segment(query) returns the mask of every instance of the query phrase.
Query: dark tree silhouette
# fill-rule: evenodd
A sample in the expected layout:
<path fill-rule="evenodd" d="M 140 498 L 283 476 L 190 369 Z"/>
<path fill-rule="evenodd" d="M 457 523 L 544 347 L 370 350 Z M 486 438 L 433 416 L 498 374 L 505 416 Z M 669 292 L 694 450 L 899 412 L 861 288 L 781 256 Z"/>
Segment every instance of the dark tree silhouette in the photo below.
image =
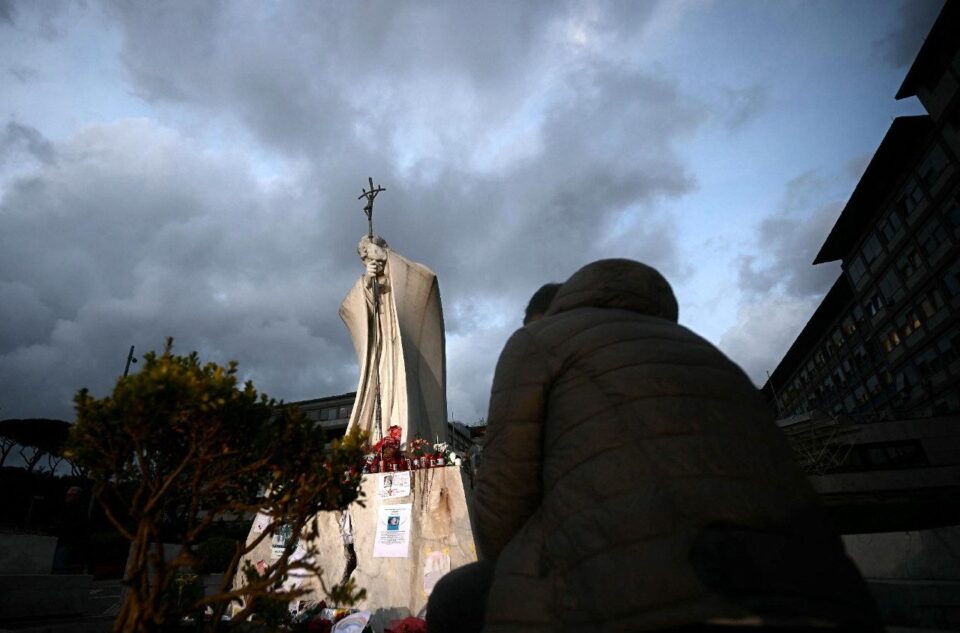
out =
<path fill-rule="evenodd" d="M 23 460 L 28 471 L 33 471 L 43 458 L 47 458 L 47 465 L 50 472 L 54 472 L 63 459 L 62 450 L 68 436 L 71 423 L 62 420 L 38 418 L 31 419 L 9 419 L 0 421 L 0 467 L 4 464 L 7 457 L 14 447 L 19 446 L 19 453 Z"/>

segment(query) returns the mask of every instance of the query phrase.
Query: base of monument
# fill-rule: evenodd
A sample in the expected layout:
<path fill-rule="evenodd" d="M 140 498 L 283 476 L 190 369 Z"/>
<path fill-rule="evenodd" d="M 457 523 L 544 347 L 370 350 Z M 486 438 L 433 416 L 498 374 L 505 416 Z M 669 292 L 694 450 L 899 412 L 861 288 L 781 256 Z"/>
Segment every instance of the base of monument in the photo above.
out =
<path fill-rule="evenodd" d="M 449 466 L 400 472 L 363 474 L 361 488 L 363 506 L 356 502 L 348 508 L 356 564 L 350 574 L 358 586 L 366 590 L 366 599 L 353 607 L 372 613 L 371 626 L 377 632 L 392 620 L 423 613 L 430 591 L 438 579 L 451 570 L 478 560 L 472 527 L 472 493 L 460 467 Z M 317 545 L 325 583 L 330 586 L 344 579 L 351 557 L 341 532 L 339 512 L 324 512 L 317 516 L 320 528 Z M 315 603 L 326 598 L 315 579 L 306 579 L 303 586 L 312 590 L 300 600 L 302 604 Z M 250 562 L 271 561 L 271 542 L 265 539 L 249 556 Z M 251 532 L 248 541 L 258 535 Z"/>

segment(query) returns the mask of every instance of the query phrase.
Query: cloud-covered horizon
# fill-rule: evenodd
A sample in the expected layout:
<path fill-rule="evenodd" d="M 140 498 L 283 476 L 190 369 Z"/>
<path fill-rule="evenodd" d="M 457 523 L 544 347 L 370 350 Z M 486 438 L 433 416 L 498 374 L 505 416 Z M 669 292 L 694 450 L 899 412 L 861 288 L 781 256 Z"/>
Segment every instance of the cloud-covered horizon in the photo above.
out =
<path fill-rule="evenodd" d="M 842 141 L 797 151 L 812 136 L 793 123 L 807 105 L 788 99 L 795 78 L 835 64 L 829 55 L 852 55 L 847 73 L 826 83 L 825 91 L 885 62 L 869 59 L 879 40 L 899 37 L 901 8 L 893 3 L 861 24 L 867 3 L 843 9 L 840 21 L 826 5 L 792 8 L 799 32 L 831 38 L 820 56 L 774 82 L 762 68 L 749 75 L 715 71 L 753 68 L 751 48 L 785 21 L 767 6 L 682 3 L 420 3 L 353 5 L 294 3 L 45 4 L 0 1 L 0 30 L 6 34 L 8 89 L 0 140 L 0 417 L 72 417 L 70 399 L 81 386 L 105 395 L 122 370 L 129 344 L 141 355 L 173 335 L 178 352 L 199 351 L 203 360 L 240 362 L 240 373 L 270 395 L 290 401 L 352 391 L 357 367 L 336 307 L 361 271 L 354 246 L 366 227 L 357 197 L 368 175 L 388 189 L 377 201 L 375 225 L 394 249 L 438 273 L 446 321 L 450 414 L 469 423 L 484 415 L 495 361 L 531 293 L 545 281 L 562 281 L 588 261 L 612 256 L 637 258 L 660 269 L 691 306 L 686 324 L 720 344 L 758 383 L 790 343 L 838 271 L 808 265 L 858 176 L 844 167 L 872 151 L 897 104 L 888 89 L 902 69 L 855 79 L 878 95 L 872 104 L 837 95 L 849 118 L 872 124 Z M 711 27 L 736 12 L 756 43 Z M 734 183 L 717 180 L 730 160 L 738 166 Z M 912 23 L 929 28 L 932 1 Z M 787 46 L 767 63 L 795 62 Z M 740 214 L 735 199 L 746 196 L 756 205 Z M 716 57 L 693 55 L 706 46 Z"/>

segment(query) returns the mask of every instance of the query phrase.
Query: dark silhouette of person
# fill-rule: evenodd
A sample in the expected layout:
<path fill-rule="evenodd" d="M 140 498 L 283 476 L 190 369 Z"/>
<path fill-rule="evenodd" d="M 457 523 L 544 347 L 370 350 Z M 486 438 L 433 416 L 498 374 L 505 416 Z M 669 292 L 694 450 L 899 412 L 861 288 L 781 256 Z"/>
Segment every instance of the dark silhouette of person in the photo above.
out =
<path fill-rule="evenodd" d="M 54 556 L 53 572 L 65 574 L 81 574 L 85 572 L 88 555 L 90 526 L 89 519 L 82 489 L 78 486 L 72 486 L 66 491 L 64 505 L 54 525 L 54 532 L 58 539 L 56 550 Z"/>
<path fill-rule="evenodd" d="M 668 282 L 653 268 L 632 260 L 612 259 L 585 265 L 561 286 L 541 317 L 515 332 L 500 355 L 492 388 L 483 458 L 475 492 L 475 533 L 483 562 L 453 571 L 436 585 L 427 611 L 429 630 L 538 631 L 719 631 L 882 630 L 865 584 L 825 519 L 818 497 L 800 471 L 768 407 L 744 372 L 711 344 L 677 323 L 678 305 Z M 467 617 L 482 601 L 483 620 L 467 624 Z M 471 586 L 478 595 L 469 606 L 463 597 Z M 460 598 L 462 603 L 446 612 L 440 604 Z M 459 629 L 439 628 L 460 617 Z"/>

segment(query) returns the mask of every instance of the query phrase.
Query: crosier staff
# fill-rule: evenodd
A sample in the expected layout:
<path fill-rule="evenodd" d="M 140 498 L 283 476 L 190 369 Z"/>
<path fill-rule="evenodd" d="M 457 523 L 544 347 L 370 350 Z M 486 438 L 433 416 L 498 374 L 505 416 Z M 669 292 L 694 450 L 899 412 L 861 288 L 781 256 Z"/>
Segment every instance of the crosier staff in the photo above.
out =
<path fill-rule="evenodd" d="M 380 328 L 379 314 L 380 308 L 380 288 L 377 274 L 374 270 L 373 281 L 373 302 L 375 327 L 373 340 L 375 353 L 374 362 L 374 375 L 375 379 L 374 392 L 374 415 L 377 432 L 377 441 L 383 437 L 381 403 L 379 364 L 380 358 L 379 332 Z M 374 235 L 373 230 L 373 212 L 374 200 L 378 194 L 386 189 L 378 185 L 375 188 L 372 177 L 368 177 L 369 189 L 362 189 L 362 194 L 357 199 L 367 199 L 363 210 L 368 220 L 368 237 L 372 244 Z"/>

